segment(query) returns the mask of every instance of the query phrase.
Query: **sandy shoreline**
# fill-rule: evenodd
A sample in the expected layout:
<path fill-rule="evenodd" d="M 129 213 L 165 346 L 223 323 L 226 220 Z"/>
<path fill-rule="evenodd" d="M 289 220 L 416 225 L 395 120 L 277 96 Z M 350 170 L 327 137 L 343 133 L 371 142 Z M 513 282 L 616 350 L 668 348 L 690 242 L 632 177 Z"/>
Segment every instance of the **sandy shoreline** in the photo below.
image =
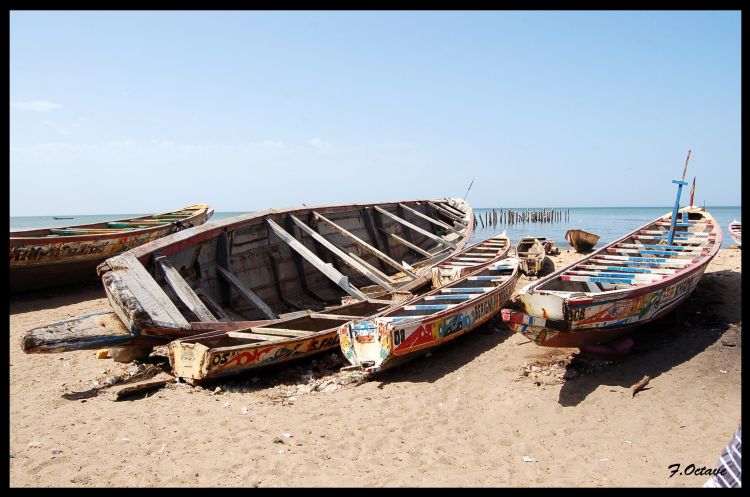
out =
<path fill-rule="evenodd" d="M 677 474 L 670 478 L 670 464 L 712 468 L 740 422 L 741 392 L 741 250 L 733 246 L 719 251 L 691 298 L 673 314 L 634 333 L 636 346 L 630 355 L 610 362 L 579 355 L 576 349 L 541 348 L 514 334 L 497 320 L 437 350 L 363 384 L 329 382 L 343 375 L 330 373 L 339 359 L 328 355 L 298 362 L 295 366 L 242 376 L 198 388 L 177 384 L 132 400 L 112 402 L 104 389 L 97 394 L 91 383 L 134 366 L 96 359 L 94 350 L 46 355 L 25 355 L 18 346 L 22 335 L 30 328 L 67 318 L 109 309 L 100 284 L 84 285 L 13 298 L 10 302 L 10 486 L 622 486 L 701 487 L 707 477 Z M 566 250 L 552 259 L 559 268 L 581 256 Z M 647 388 L 631 398 L 630 387 L 647 374 L 652 378 Z M 322 381 L 316 368 L 329 362 Z M 310 384 L 303 377 L 311 372 L 316 379 Z M 308 391 L 319 384 L 322 391 Z"/>

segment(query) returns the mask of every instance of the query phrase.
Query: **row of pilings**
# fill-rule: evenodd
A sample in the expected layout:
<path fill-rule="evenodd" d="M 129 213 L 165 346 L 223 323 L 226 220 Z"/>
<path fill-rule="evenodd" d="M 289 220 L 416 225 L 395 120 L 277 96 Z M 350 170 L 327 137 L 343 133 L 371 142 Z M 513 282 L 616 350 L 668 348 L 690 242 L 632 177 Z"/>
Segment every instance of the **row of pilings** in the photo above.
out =
<path fill-rule="evenodd" d="M 552 209 L 524 209 L 520 210 L 506 209 L 490 209 L 486 210 L 482 213 L 475 213 L 475 219 L 474 224 L 475 228 L 479 225 L 483 228 L 496 228 L 497 224 L 504 225 L 512 225 L 530 223 L 549 223 L 560 222 L 569 220 L 569 209 Z"/>

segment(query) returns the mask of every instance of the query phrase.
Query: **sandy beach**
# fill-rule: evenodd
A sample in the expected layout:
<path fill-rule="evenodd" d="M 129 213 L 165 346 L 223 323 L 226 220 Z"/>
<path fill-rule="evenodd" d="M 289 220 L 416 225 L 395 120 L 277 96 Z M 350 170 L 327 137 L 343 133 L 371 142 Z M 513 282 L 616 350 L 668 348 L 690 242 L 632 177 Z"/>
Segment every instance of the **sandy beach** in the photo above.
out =
<path fill-rule="evenodd" d="M 541 348 L 509 330 L 497 319 L 429 354 L 363 383 L 337 369 L 345 363 L 338 350 L 285 367 L 260 371 L 197 387 L 179 383 L 116 403 L 105 386 L 108 376 L 133 374 L 139 366 L 97 359 L 95 350 L 42 355 L 25 355 L 18 344 L 26 330 L 58 320 L 110 309 L 100 284 L 81 285 L 10 298 L 10 485 L 14 487 L 279 486 L 341 486 L 636 487 L 701 487 L 708 477 L 689 474 L 688 466 L 713 468 L 741 420 L 741 248 L 720 249 L 691 298 L 672 314 L 635 332 L 633 351 L 624 357 L 605 359 L 579 353 L 578 349 Z M 569 250 L 551 258 L 557 269 L 583 256 Z M 632 397 L 631 387 L 647 374 L 652 378 L 647 387 Z M 147 367 L 169 369 L 157 355 Z M 671 464 L 679 464 L 681 472 L 671 476 Z"/>

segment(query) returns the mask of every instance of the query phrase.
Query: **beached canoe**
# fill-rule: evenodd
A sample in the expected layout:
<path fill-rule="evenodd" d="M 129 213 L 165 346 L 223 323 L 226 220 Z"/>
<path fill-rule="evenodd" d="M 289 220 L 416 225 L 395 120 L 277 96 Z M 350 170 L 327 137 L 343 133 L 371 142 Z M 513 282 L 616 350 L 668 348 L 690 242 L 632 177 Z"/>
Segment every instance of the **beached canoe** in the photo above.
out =
<path fill-rule="evenodd" d="M 529 338 L 539 345 L 563 347 L 578 347 L 609 342 L 629 332 L 635 327 L 662 317 L 685 301 L 698 284 L 707 266 L 719 250 L 722 238 L 722 230 L 710 213 L 698 207 L 690 208 L 679 209 L 672 243 L 668 245 L 672 216 L 671 212 L 604 246 L 583 259 L 530 284 L 516 292 L 502 313 L 504 322 L 511 328 Z"/>
<path fill-rule="evenodd" d="M 464 249 L 432 268 L 432 288 L 439 288 L 468 274 L 483 266 L 507 256 L 510 249 L 510 240 L 504 232 L 499 235 L 485 239 Z"/>
<path fill-rule="evenodd" d="M 189 227 L 202 225 L 214 212 L 207 204 L 195 204 L 176 211 L 121 220 L 65 227 L 10 232 L 10 292 L 14 294 L 86 281 L 97 281 L 96 266 L 108 258 L 135 247 Z"/>
<path fill-rule="evenodd" d="M 522 273 L 528 276 L 536 276 L 542 268 L 546 254 L 546 249 L 540 237 L 522 237 L 519 241 L 516 247 L 516 256 L 519 260 L 519 267 Z"/>
<path fill-rule="evenodd" d="M 393 367 L 473 330 L 497 315 L 514 290 L 519 274 L 517 258 L 505 258 L 485 266 L 447 285 L 412 299 L 371 318 L 352 321 L 342 325 L 339 331 L 339 342 L 342 351 L 353 367 L 372 373 Z"/>
<path fill-rule="evenodd" d="M 432 266 L 462 249 L 473 233 L 473 211 L 464 200 L 440 199 L 382 203 L 272 209 L 230 218 L 176 233 L 136 248 L 107 260 L 98 267 L 110 305 L 123 326 L 98 330 L 85 317 L 64 324 L 56 323 L 29 331 L 22 346 L 26 352 L 53 352 L 114 346 L 147 346 L 214 330 L 232 331 L 246 326 L 247 321 L 284 319 L 287 314 L 305 311 L 318 313 L 343 304 L 342 299 L 368 300 L 390 300 L 399 294 L 410 294 L 430 283 Z"/>
<path fill-rule="evenodd" d="M 192 383 L 242 373 L 265 366 L 274 365 L 320 353 L 338 346 L 337 328 L 350 320 L 363 318 L 380 312 L 396 304 L 392 301 L 368 299 L 347 304 L 316 313 L 304 313 L 300 316 L 291 316 L 285 319 L 249 322 L 231 331 L 216 330 L 173 341 L 168 344 L 169 359 L 173 375 Z M 233 328 L 238 323 L 230 323 Z"/>
<path fill-rule="evenodd" d="M 733 220 L 728 226 L 728 228 L 730 235 L 736 244 L 741 247 L 741 221 Z"/>
<path fill-rule="evenodd" d="M 565 238 L 575 250 L 577 253 L 585 253 L 591 251 L 598 241 L 600 236 L 580 229 L 572 229 L 565 232 Z"/>

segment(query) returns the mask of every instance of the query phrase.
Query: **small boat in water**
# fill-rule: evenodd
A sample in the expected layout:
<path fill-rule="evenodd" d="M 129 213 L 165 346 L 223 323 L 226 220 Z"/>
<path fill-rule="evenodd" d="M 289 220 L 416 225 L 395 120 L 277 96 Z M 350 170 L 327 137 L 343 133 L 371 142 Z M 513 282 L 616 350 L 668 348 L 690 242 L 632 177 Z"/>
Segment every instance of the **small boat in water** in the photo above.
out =
<path fill-rule="evenodd" d="M 585 253 L 591 251 L 598 241 L 600 236 L 580 229 L 572 229 L 565 232 L 565 238 L 575 250 L 577 253 Z"/>
<path fill-rule="evenodd" d="M 57 228 L 38 229 L 10 232 L 10 293 L 13 294 L 87 281 L 95 281 L 97 277 L 96 267 L 108 258 L 130 249 L 186 228 L 203 224 L 214 212 L 207 204 L 195 204 L 176 211 L 114 221 Z"/>
<path fill-rule="evenodd" d="M 74 217 L 54 217 L 53 215 L 53 219 L 57 220 L 61 220 L 74 219 Z"/>
<path fill-rule="evenodd" d="M 502 313 L 503 320 L 511 328 L 534 341 L 537 345 L 561 347 L 581 347 L 609 342 L 629 332 L 635 327 L 662 317 L 686 300 L 698 284 L 706 268 L 721 247 L 722 231 L 710 213 L 699 207 L 680 209 L 672 232 L 672 213 L 668 213 L 599 249 L 583 259 L 528 285 L 516 292 Z"/>
<path fill-rule="evenodd" d="M 442 262 L 432 267 L 432 288 L 439 288 L 468 274 L 483 266 L 506 257 L 510 249 L 510 240 L 504 232 L 499 235 L 484 240 L 472 245 Z"/>
<path fill-rule="evenodd" d="M 527 276 L 536 276 L 542 269 L 546 255 L 546 248 L 542 241 L 545 238 L 535 237 L 522 237 L 519 241 L 516 247 L 516 257 L 518 258 L 520 271 Z"/>
<path fill-rule="evenodd" d="M 147 352 L 157 345 L 211 331 L 227 332 L 261 325 L 256 322 L 300 317 L 299 312 L 322 314 L 350 301 L 390 301 L 402 294 L 407 298 L 430 282 L 432 266 L 463 249 L 473 232 L 474 216 L 469 204 L 458 198 L 346 205 L 305 206 L 250 213 L 195 227 L 148 243 L 106 260 L 98 268 L 112 312 L 80 317 L 29 330 L 24 337 L 23 348 L 28 354 L 109 347 L 138 347 Z M 304 350 L 315 342 L 316 352 L 338 346 L 337 342 L 319 334 L 297 343 Z M 306 320 L 313 328 L 301 330 L 286 322 L 289 330 L 322 332 L 326 317 L 315 316 Z M 362 306 L 371 314 L 383 310 Z M 370 314 L 352 314 L 360 318 Z M 110 325 L 100 326 L 102 319 Z M 250 331 L 259 335 L 276 335 Z M 211 341 L 206 347 L 215 348 Z"/>
<path fill-rule="evenodd" d="M 519 275 L 517 258 L 506 258 L 494 262 L 442 287 L 412 299 L 371 318 L 348 322 L 340 327 L 339 340 L 342 352 L 355 368 L 374 373 L 392 367 L 473 330 L 498 314 L 512 293 Z"/>
<path fill-rule="evenodd" d="M 733 220 L 728 226 L 728 228 L 730 235 L 736 244 L 741 247 L 741 221 Z"/>

